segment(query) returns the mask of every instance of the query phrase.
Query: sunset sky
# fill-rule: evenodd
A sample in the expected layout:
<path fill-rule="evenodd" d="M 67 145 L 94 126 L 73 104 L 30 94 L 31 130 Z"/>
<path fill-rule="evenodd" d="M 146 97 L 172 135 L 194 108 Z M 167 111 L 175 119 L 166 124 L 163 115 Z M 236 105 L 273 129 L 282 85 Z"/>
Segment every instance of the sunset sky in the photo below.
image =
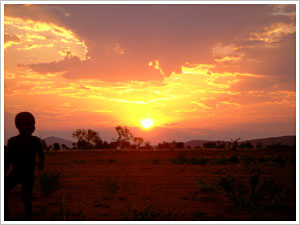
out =
<path fill-rule="evenodd" d="M 72 131 L 78 128 L 93 129 L 99 132 L 102 139 L 109 141 L 117 136 L 113 127 L 127 125 L 136 136 L 142 136 L 145 140 L 155 143 L 165 140 L 187 141 L 194 139 L 228 140 L 239 137 L 243 140 L 296 134 L 296 5 L 215 5 L 108 5 L 98 4 L 94 5 L 74 4 L 64 5 L 21 5 L 11 4 L 4 7 L 4 94 L 5 139 L 17 134 L 14 124 L 15 114 L 22 111 L 32 112 L 36 118 L 36 135 L 42 137 L 55 136 L 72 140 Z M 140 123 L 146 119 L 154 124 L 148 128 L 143 128 Z"/>

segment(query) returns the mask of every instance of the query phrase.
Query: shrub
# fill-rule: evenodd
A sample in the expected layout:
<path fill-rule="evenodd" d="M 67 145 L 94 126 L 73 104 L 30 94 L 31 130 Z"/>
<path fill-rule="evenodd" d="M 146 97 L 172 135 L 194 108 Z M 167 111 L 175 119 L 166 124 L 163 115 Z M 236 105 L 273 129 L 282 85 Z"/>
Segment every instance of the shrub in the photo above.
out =
<path fill-rule="evenodd" d="M 155 159 L 152 159 L 152 163 L 154 164 L 158 164 L 160 161 L 161 160 L 157 158 L 153 158 Z"/>
<path fill-rule="evenodd" d="M 239 163 L 239 160 L 237 156 L 233 156 L 229 159 L 230 163 L 236 164 Z"/>
<path fill-rule="evenodd" d="M 106 191 L 107 192 L 111 194 L 114 194 L 118 192 L 120 188 L 119 183 L 119 178 L 117 177 L 113 178 L 115 179 L 107 178 L 102 182 L 98 182 L 103 185 Z"/>
<path fill-rule="evenodd" d="M 117 161 L 114 159 L 109 159 L 108 162 L 111 163 L 115 163 Z"/>
<path fill-rule="evenodd" d="M 219 183 L 219 184 L 225 192 L 228 199 L 231 205 L 235 208 L 241 210 L 246 210 L 269 209 L 275 209 L 280 210 L 288 208 L 288 203 L 290 202 L 289 195 L 289 189 L 283 187 L 278 185 L 271 179 L 264 179 L 260 183 L 260 172 L 259 172 L 252 175 L 247 183 L 242 179 L 237 179 L 233 176 L 221 177 Z"/>
<path fill-rule="evenodd" d="M 94 161 L 98 164 L 103 164 L 104 162 L 105 161 L 101 159 L 97 159 Z"/>
<path fill-rule="evenodd" d="M 204 216 L 204 212 L 202 211 L 197 210 L 197 211 L 191 213 L 191 216 L 197 218 L 195 219 L 199 219 L 200 217 L 200 219 Z"/>
<path fill-rule="evenodd" d="M 193 158 L 187 158 L 186 160 L 186 164 L 197 165 L 201 165 L 206 164 L 209 160 L 210 159 L 204 158 L 199 158 L 201 159 Z"/>
<path fill-rule="evenodd" d="M 245 196 L 247 195 L 247 191 L 245 187 L 245 184 L 243 180 L 236 180 L 236 178 L 231 176 L 227 176 L 229 177 L 221 177 L 219 183 L 221 187 L 225 190 L 226 196 L 229 200 L 233 207 L 238 208 L 240 208 L 244 206 L 246 201 Z"/>
<path fill-rule="evenodd" d="M 37 180 L 40 186 L 40 190 L 44 195 L 48 195 L 47 196 L 60 189 L 62 185 L 62 175 L 59 173 L 55 172 L 51 172 L 47 173 L 48 172 L 42 172 L 37 178 Z"/>
<path fill-rule="evenodd" d="M 128 206 L 129 216 L 128 214 L 125 218 L 126 220 L 141 221 L 150 221 L 157 220 L 160 216 L 160 211 L 156 209 L 151 205 L 148 206 L 147 206 L 142 210 L 138 210 L 132 207 L 133 206 Z"/>
<path fill-rule="evenodd" d="M 207 193 L 211 192 L 215 192 L 216 190 L 216 189 L 215 185 L 209 184 L 204 183 L 201 179 L 198 181 L 199 189 L 199 191 L 202 192 Z"/>
<path fill-rule="evenodd" d="M 169 160 L 170 162 L 181 165 L 182 164 L 198 165 L 202 165 L 207 163 L 210 159 L 204 158 L 184 158 L 186 157 L 182 154 L 178 154 L 176 158 L 173 158 Z"/>
<path fill-rule="evenodd" d="M 223 154 L 220 159 L 219 157 L 214 163 L 218 165 L 223 165 L 227 164 L 227 160 L 228 161 L 224 156 Z"/>
<path fill-rule="evenodd" d="M 171 158 L 169 161 L 176 164 L 184 164 L 186 160 L 185 156 L 182 154 L 178 154 L 176 158 Z"/>
<path fill-rule="evenodd" d="M 282 165 L 286 163 L 284 159 L 280 156 L 279 156 L 272 160 L 274 163 Z"/>
<path fill-rule="evenodd" d="M 150 205 L 146 206 L 144 209 L 140 210 L 137 209 L 132 207 L 133 206 L 129 205 L 127 206 L 128 210 L 128 214 L 126 216 L 123 212 L 124 218 L 125 220 L 138 221 L 151 221 L 158 220 L 175 221 L 177 218 L 178 212 L 170 211 L 165 211 L 161 209 L 155 208 L 154 206 Z"/>
<path fill-rule="evenodd" d="M 259 159 L 259 163 L 264 163 L 268 162 L 268 159 L 264 158 L 265 157 L 260 157 Z"/>

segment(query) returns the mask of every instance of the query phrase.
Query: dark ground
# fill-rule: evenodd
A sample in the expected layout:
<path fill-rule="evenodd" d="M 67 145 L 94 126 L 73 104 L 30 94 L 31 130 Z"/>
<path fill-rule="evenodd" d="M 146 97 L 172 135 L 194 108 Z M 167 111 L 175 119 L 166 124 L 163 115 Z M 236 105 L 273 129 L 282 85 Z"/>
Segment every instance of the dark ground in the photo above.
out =
<path fill-rule="evenodd" d="M 295 150 L 242 150 L 238 151 L 222 150 L 184 150 L 148 151 L 143 150 L 139 151 L 53 151 L 47 156 L 47 163 L 45 171 L 35 173 L 40 179 L 36 179 L 33 196 L 33 220 L 76 220 L 111 221 L 124 220 L 212 221 L 259 220 L 274 221 L 278 220 L 291 221 L 296 220 L 296 157 Z M 9 195 L 11 218 L 15 220 L 24 220 L 23 206 L 21 200 L 21 187 L 17 186 Z M 41 176 L 46 171 L 46 178 L 52 177 L 52 183 L 48 180 L 41 181 Z M 44 185 L 44 191 L 50 193 L 42 193 L 40 182 Z M 51 193 L 51 187 L 58 188 Z"/>

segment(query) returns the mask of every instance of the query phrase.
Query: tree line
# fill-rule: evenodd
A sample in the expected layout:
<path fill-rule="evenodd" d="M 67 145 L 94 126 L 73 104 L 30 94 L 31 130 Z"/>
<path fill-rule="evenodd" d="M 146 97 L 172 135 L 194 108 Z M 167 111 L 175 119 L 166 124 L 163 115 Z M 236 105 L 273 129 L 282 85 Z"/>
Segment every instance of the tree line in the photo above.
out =
<path fill-rule="evenodd" d="M 100 136 L 98 132 L 91 129 L 78 129 L 72 132 L 72 137 L 77 141 L 73 143 L 71 148 L 64 144 L 60 145 L 59 143 L 55 143 L 51 145 L 47 146 L 47 145 L 43 139 L 42 143 L 44 148 L 49 150 L 72 149 L 117 149 L 143 149 L 141 148 L 148 149 L 152 149 L 150 142 L 147 142 L 141 137 L 134 136 L 130 130 L 125 126 L 116 126 L 115 129 L 118 135 L 117 140 L 113 139 L 111 142 L 103 141 Z"/>
<path fill-rule="evenodd" d="M 77 141 L 73 143 L 71 147 L 67 146 L 64 144 L 55 143 L 51 145 L 47 146 L 45 140 L 42 140 L 42 144 L 44 149 L 51 150 L 58 150 L 83 149 L 81 150 L 90 149 L 155 149 L 218 149 L 241 150 L 248 150 L 255 149 L 259 150 L 266 149 L 289 149 L 295 147 L 286 145 L 276 144 L 264 146 L 263 143 L 259 142 L 255 145 L 250 142 L 240 142 L 240 138 L 235 139 L 231 139 L 231 141 L 213 141 L 204 143 L 203 146 L 198 146 L 192 147 L 188 145 L 186 146 L 184 142 L 179 142 L 175 141 L 169 142 L 164 141 L 153 146 L 148 142 L 141 137 L 134 136 L 127 126 L 116 126 L 115 129 L 118 135 L 117 139 L 112 139 L 112 142 L 103 141 L 100 136 L 98 132 L 91 129 L 78 129 L 73 131 L 72 136 Z"/>

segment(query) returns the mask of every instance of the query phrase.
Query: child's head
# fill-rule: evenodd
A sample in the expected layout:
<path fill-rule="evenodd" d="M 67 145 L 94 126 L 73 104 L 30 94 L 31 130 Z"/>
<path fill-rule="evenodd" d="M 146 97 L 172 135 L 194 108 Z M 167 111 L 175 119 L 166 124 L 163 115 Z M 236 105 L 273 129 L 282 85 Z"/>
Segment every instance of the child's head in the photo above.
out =
<path fill-rule="evenodd" d="M 35 128 L 35 119 L 33 115 L 31 113 L 27 112 L 20 112 L 22 113 L 18 113 L 15 118 L 15 124 L 17 129 L 19 130 L 20 134 L 31 134 L 34 132 Z"/>

